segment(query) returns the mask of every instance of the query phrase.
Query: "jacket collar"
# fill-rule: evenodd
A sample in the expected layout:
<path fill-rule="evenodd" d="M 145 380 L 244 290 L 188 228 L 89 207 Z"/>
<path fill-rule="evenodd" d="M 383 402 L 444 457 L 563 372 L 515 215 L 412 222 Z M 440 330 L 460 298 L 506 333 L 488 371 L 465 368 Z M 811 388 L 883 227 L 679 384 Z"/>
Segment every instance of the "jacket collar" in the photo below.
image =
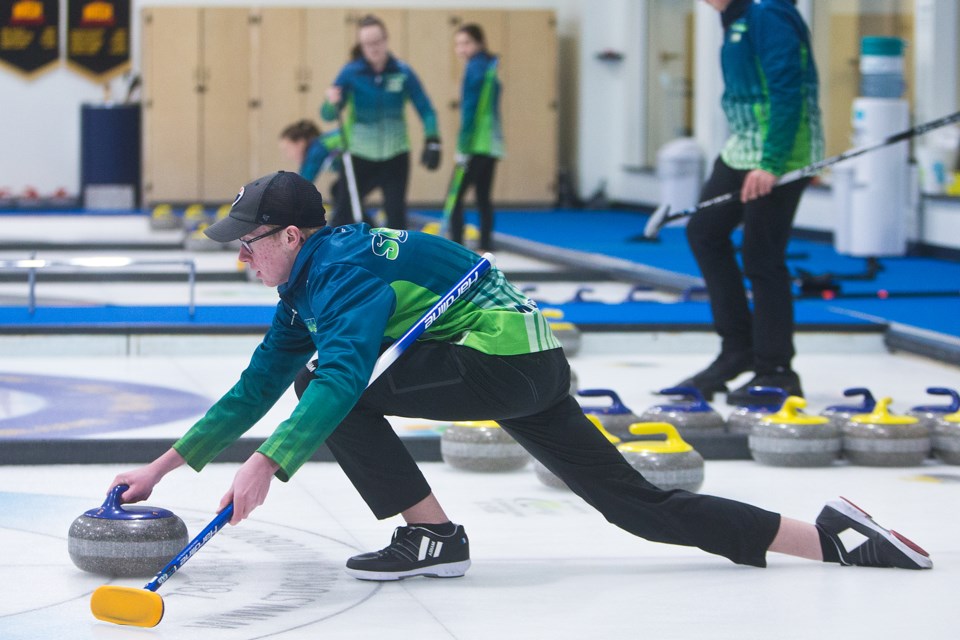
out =
<path fill-rule="evenodd" d="M 308 266 L 314 254 L 324 245 L 326 241 L 335 230 L 330 227 L 325 227 L 308 238 L 299 252 L 292 267 L 288 280 L 278 287 L 278 293 L 282 296 L 286 294 L 296 287 L 299 281 L 308 270 Z"/>

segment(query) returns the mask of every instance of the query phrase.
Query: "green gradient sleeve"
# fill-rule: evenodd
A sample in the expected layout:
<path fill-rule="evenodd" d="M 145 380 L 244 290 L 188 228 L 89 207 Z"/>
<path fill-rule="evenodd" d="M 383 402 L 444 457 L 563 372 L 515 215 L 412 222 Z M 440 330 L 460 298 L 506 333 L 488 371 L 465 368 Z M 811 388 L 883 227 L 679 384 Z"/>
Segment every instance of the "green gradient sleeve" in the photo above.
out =
<path fill-rule="evenodd" d="M 289 387 L 312 353 L 314 346 L 302 324 L 298 325 L 284 304 L 280 303 L 271 328 L 252 356 L 249 365 L 233 388 L 212 406 L 208 411 L 173 447 L 186 461 L 191 468 L 199 471 L 263 417 Z"/>

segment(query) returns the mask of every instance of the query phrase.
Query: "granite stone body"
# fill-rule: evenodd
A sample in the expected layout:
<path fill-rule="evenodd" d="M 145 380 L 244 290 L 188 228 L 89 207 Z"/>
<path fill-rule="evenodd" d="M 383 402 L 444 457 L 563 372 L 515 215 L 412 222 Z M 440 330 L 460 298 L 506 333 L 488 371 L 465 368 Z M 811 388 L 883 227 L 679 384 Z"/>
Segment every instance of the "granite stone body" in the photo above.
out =
<path fill-rule="evenodd" d="M 940 417 L 936 422 L 932 430 L 932 446 L 934 455 L 943 462 L 952 465 L 960 465 L 960 410 L 959 412 Z"/>
<path fill-rule="evenodd" d="M 878 403 L 873 413 L 854 416 L 849 420 L 843 430 L 843 449 L 845 457 L 853 464 L 868 466 L 919 466 L 931 453 L 931 440 L 929 431 L 916 417 L 901 415 L 891 415 L 888 410 L 891 398 L 883 398 Z"/>
<path fill-rule="evenodd" d="M 780 411 L 764 418 L 754 426 L 748 438 L 751 455 L 758 462 L 772 466 L 791 467 L 815 467 L 828 466 L 838 459 L 842 448 L 841 430 L 832 424 L 827 417 L 806 415 L 799 412 L 807 403 L 801 398 L 792 395 L 785 402 Z"/>
<path fill-rule="evenodd" d="M 531 457 L 514 439 L 494 421 L 481 421 L 479 422 L 456 422 L 444 430 L 441 436 L 441 455 L 443 460 L 454 468 L 471 471 L 489 472 L 510 471 L 522 468 L 530 461 Z"/>
<path fill-rule="evenodd" d="M 154 575 L 184 548 L 188 541 L 187 528 L 181 519 L 170 511 L 149 507 L 121 507 L 118 501 L 119 493 L 115 489 L 101 508 L 88 511 L 74 520 L 68 532 L 68 552 L 73 563 L 82 570 L 101 575 L 115 577 L 149 577 Z"/>

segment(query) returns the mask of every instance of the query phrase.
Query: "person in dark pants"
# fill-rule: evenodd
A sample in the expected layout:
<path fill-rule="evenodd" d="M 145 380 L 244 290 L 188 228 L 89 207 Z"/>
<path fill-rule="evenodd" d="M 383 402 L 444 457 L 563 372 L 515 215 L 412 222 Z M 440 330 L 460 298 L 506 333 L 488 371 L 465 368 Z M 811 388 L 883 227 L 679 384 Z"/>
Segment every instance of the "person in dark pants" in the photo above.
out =
<path fill-rule="evenodd" d="M 781 387 L 791 395 L 803 395 L 799 376 L 792 368 L 794 323 L 791 279 L 786 264 L 786 248 L 800 197 L 809 180 L 798 181 L 774 189 L 778 176 L 821 159 L 823 144 L 818 97 L 818 80 L 807 28 L 791 0 L 707 0 L 720 14 L 724 32 L 721 63 L 725 85 L 722 105 L 732 131 L 701 193 L 701 201 L 729 192 L 740 192 L 740 200 L 694 213 L 687 226 L 687 238 L 707 286 L 715 328 L 721 339 L 721 354 L 705 369 L 678 384 L 696 387 L 707 399 L 727 390 L 726 383 L 749 371 L 756 373 L 749 382 L 727 394 L 727 404 L 754 404 L 758 400 L 747 392 L 753 386 Z M 743 224 L 742 273 L 730 235 L 739 225 Z M 753 302 L 751 309 L 742 277 L 750 279 Z"/>
<path fill-rule="evenodd" d="M 463 244 L 464 221 L 463 198 L 468 188 L 473 187 L 480 218 L 480 251 L 493 251 L 494 210 L 491 195 L 497 161 L 503 156 L 504 150 L 500 112 L 500 84 L 497 74 L 498 58 L 487 51 L 484 33 L 480 26 L 470 23 L 457 28 L 454 44 L 457 57 L 466 62 L 461 92 L 461 123 L 457 147 L 457 162 L 467 166 L 457 195 L 450 222 L 450 239 Z"/>
<path fill-rule="evenodd" d="M 421 162 L 430 172 L 438 169 L 441 157 L 441 145 L 435 111 L 417 76 L 410 66 L 394 57 L 389 51 L 387 30 L 383 22 L 375 16 L 367 15 L 359 20 L 357 26 L 357 43 L 353 51 L 353 60 L 343 67 L 326 93 L 326 99 L 320 110 L 321 117 L 328 121 L 336 120 L 341 109 L 345 109 L 344 128 L 345 146 L 352 156 L 358 194 L 361 201 L 374 188 L 380 187 L 388 226 L 395 229 L 406 229 L 406 198 L 410 167 L 409 153 L 410 148 L 404 111 L 408 100 L 413 104 L 423 123 L 425 136 Z M 349 198 L 338 198 L 332 224 L 336 226 L 355 221 Z"/>
<path fill-rule="evenodd" d="M 540 310 L 494 267 L 432 323 L 424 334 L 372 384 L 366 386 L 378 356 L 477 264 L 481 257 L 456 243 L 434 235 L 357 225 L 326 228 L 323 201 L 313 184 L 293 173 L 277 172 L 244 185 L 228 215 L 204 231 L 220 242 L 241 241 L 240 260 L 249 264 L 266 286 L 277 286 L 280 300 L 270 328 L 238 381 L 172 448 L 148 465 L 116 475 L 112 485 L 129 485 L 120 498 L 126 502 L 144 500 L 166 473 L 186 463 L 198 471 L 263 417 L 293 382 L 300 399 L 296 407 L 237 472 L 219 507 L 234 506 L 231 524 L 237 525 L 265 501 L 273 476 L 287 482 L 324 442 L 378 519 L 401 514 L 407 524 L 397 528 L 387 548 L 347 559 L 347 572 L 363 580 L 394 580 L 414 576 L 459 577 L 470 567 L 469 544 L 464 527 L 451 521 L 385 415 L 412 416 L 440 420 L 494 419 L 528 451 L 613 524 L 648 540 L 697 547 L 747 565 L 764 567 L 768 550 L 843 564 L 929 568 L 933 564 L 924 551 L 878 525 L 848 502 L 829 501 L 814 526 L 737 501 L 679 490 L 664 491 L 645 480 L 587 418 L 569 392 L 571 368 Z M 865 541 L 854 549 L 845 548 L 838 534 L 851 527 L 863 533 Z"/>

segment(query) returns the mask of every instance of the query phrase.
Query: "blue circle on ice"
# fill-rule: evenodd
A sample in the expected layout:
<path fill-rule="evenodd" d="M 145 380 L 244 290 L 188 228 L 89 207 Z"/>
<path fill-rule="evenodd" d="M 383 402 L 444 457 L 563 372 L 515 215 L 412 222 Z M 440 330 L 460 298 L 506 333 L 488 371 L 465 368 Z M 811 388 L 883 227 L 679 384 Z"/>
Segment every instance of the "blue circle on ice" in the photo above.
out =
<path fill-rule="evenodd" d="M 211 400 L 198 394 L 162 386 L 86 378 L 14 373 L 0 373 L 0 439 L 58 439 L 136 429 L 199 416 L 209 408 Z M 31 399 L 25 403 L 31 410 L 25 413 L 18 413 L 15 407 L 5 407 L 5 394 L 8 398 L 18 395 Z"/>

